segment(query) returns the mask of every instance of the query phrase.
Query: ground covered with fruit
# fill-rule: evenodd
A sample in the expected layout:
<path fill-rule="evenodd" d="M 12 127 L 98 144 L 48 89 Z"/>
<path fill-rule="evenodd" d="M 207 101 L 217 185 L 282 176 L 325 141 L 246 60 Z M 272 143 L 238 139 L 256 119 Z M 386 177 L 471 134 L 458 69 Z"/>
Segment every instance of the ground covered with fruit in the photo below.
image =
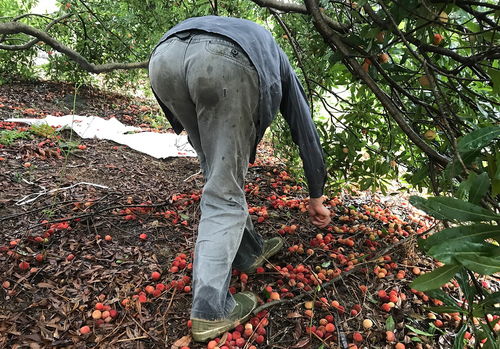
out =
<path fill-rule="evenodd" d="M 403 195 L 379 196 L 375 193 L 344 192 L 325 200 L 332 213 L 332 222 L 326 229 L 319 229 L 308 223 L 306 190 L 289 175 L 268 144 L 259 147 L 258 160 L 249 170 L 246 187 L 249 210 L 257 230 L 265 237 L 280 235 L 285 239 L 285 248 L 252 275 L 234 270 L 230 291 L 251 290 L 260 297 L 261 303 L 251 320 L 207 344 L 193 343 L 190 336 L 189 312 L 191 301 L 192 256 L 199 216 L 199 201 L 203 184 L 196 158 L 155 159 L 109 141 L 83 140 L 68 131 L 58 132 L 50 127 L 34 127 L 1 121 L 13 117 L 36 117 L 74 113 L 117 118 L 124 123 L 160 132 L 170 131 L 158 121 L 159 110 L 152 100 L 132 98 L 81 87 L 76 98 L 73 86 L 59 83 L 13 83 L 0 88 L 0 347 L 19 348 L 221 348 L 451 348 L 455 329 L 461 321 L 458 313 L 437 315 L 426 308 L 441 305 L 441 301 L 411 288 L 410 283 L 418 275 L 436 268 L 436 262 L 419 254 L 416 238 L 428 235 L 436 223 L 410 206 Z M 456 284 L 444 285 L 458 299 Z M 492 280 L 484 280 L 491 288 L 499 288 Z M 466 334 L 472 348 L 475 339 Z"/>

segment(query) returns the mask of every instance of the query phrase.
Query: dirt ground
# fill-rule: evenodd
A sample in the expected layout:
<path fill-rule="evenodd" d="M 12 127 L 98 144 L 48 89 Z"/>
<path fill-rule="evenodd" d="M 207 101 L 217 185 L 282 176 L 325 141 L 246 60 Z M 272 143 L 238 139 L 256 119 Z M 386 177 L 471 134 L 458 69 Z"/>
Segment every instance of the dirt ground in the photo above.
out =
<path fill-rule="evenodd" d="M 19 83 L 0 86 L 0 130 L 17 132 L 26 135 L 0 147 L 0 304 L 0 348 L 182 348 L 205 348 L 206 344 L 194 344 L 189 337 L 189 312 L 191 300 L 191 264 L 199 214 L 199 201 L 203 184 L 196 158 L 155 159 L 109 141 L 83 140 L 69 132 L 40 134 L 21 124 L 1 121 L 11 117 L 35 117 L 70 114 L 77 100 L 76 112 L 82 115 L 114 116 L 124 123 L 169 132 L 155 123 L 160 112 L 153 101 L 111 94 L 89 88 L 81 88 L 76 99 L 72 85 L 49 83 Z M 416 212 L 400 197 L 385 198 L 369 193 L 331 197 L 327 201 L 333 215 L 332 224 L 326 229 L 317 229 L 309 223 L 306 211 L 308 193 L 289 176 L 268 145 L 259 147 L 258 162 L 249 169 L 246 188 L 249 208 L 257 230 L 265 237 L 283 235 L 286 247 L 254 275 L 245 275 L 234 269 L 231 291 L 252 290 L 262 299 L 260 311 L 251 320 L 218 340 L 220 348 L 348 348 L 393 348 L 398 341 L 410 348 L 448 348 L 451 344 L 450 332 L 459 322 L 454 316 L 430 315 L 422 306 L 440 304 L 435 300 L 408 287 L 416 272 L 432 270 L 434 263 L 416 252 L 415 236 L 431 227 L 432 221 Z M 389 338 L 386 331 L 391 331 L 395 338 Z M 433 325 L 439 319 L 442 326 Z"/>

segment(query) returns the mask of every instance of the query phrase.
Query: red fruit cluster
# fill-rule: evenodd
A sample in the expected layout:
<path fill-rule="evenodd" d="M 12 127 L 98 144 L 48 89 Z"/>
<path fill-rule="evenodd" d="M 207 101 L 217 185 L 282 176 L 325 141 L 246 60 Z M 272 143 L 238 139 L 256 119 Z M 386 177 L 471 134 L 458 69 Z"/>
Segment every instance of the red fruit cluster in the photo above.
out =
<path fill-rule="evenodd" d="M 154 272 L 152 272 L 151 275 L 151 279 L 155 281 L 159 280 L 161 277 L 161 273 L 160 273 L 156 271 Z"/>
<path fill-rule="evenodd" d="M 261 206 L 263 207 L 249 207 L 248 211 L 249 211 L 250 214 L 256 214 L 258 217 L 257 221 L 258 223 L 262 223 L 263 221 L 269 217 L 269 215 L 265 206 Z"/>
<path fill-rule="evenodd" d="M 339 314 L 343 314 L 345 311 L 345 307 L 338 302 L 337 300 L 332 300 L 330 304 L 331 306 L 337 310 Z"/>
<path fill-rule="evenodd" d="M 113 321 L 118 315 L 118 311 L 114 309 L 109 305 L 106 305 L 102 303 L 98 302 L 97 304 L 96 302 L 95 308 L 91 315 L 92 317 L 95 321 L 96 326 L 100 326 L 104 324 L 105 323 L 109 323 Z"/>
<path fill-rule="evenodd" d="M 268 302 L 274 301 L 276 300 L 280 300 L 281 297 L 279 292 L 274 291 L 272 287 L 273 286 L 266 286 L 264 289 L 264 293 L 266 297 Z M 284 291 L 288 292 L 287 288 L 286 290 L 285 288 Z"/>
<path fill-rule="evenodd" d="M 289 208 L 294 209 L 298 209 L 302 212 L 308 211 L 307 210 L 307 203 L 305 200 L 295 199 L 288 198 L 286 195 L 276 196 L 277 195 L 272 195 L 267 198 L 268 202 L 269 200 L 272 208 L 277 209 L 281 209 L 286 207 Z M 295 187 L 291 187 L 292 190 Z M 300 189 L 302 188 L 300 187 L 296 187 Z"/>
<path fill-rule="evenodd" d="M 61 231 L 65 231 L 63 230 L 69 231 L 72 229 L 69 222 L 65 221 L 65 222 L 54 223 L 49 225 L 48 221 L 45 220 L 40 223 L 48 225 L 48 229 L 40 236 L 35 237 L 33 241 L 40 242 L 46 242 L 49 240 L 46 240 L 56 232 Z"/>
<path fill-rule="evenodd" d="M 221 338 L 216 338 L 207 344 L 207 349 L 213 349 L 217 347 L 221 349 L 236 349 L 241 348 L 256 349 L 255 344 L 263 344 L 266 339 L 266 331 L 265 327 L 269 324 L 268 316 L 267 312 L 263 311 L 256 316 L 250 319 L 250 321 L 244 325 L 240 324 L 231 332 L 227 333 L 225 342 L 221 343 Z"/>
<path fill-rule="evenodd" d="M 285 225 L 282 225 L 278 232 L 280 235 L 284 235 L 288 233 L 293 234 L 297 230 L 297 226 L 294 224 L 289 226 Z"/>
<path fill-rule="evenodd" d="M 406 300 L 406 296 L 405 294 L 401 292 L 401 293 L 394 289 L 389 292 L 389 294 L 384 290 L 379 290 L 378 292 L 378 296 L 381 301 L 381 302 L 385 302 L 381 305 L 381 309 L 385 311 L 385 312 L 389 312 L 393 308 L 402 301 Z"/>
<path fill-rule="evenodd" d="M 118 215 L 122 216 L 126 220 L 133 220 L 137 219 L 137 215 L 143 215 L 147 214 L 153 210 L 151 206 L 151 202 L 144 202 L 135 207 L 128 207 L 119 211 L 118 210 Z M 129 200 L 129 204 L 133 201 Z"/>
<path fill-rule="evenodd" d="M 284 267 L 276 266 L 276 270 L 280 273 L 283 278 L 288 279 L 288 284 L 290 287 L 294 287 L 308 291 L 312 289 L 311 285 L 318 285 L 322 282 L 317 275 L 308 268 L 301 264 L 300 264 L 295 267 L 290 264 Z M 281 280 L 278 280 L 278 285 L 283 285 L 285 281 Z"/>
<path fill-rule="evenodd" d="M 323 340 L 328 341 L 329 339 L 333 339 L 333 334 L 336 329 L 334 323 L 334 319 L 333 315 L 329 314 L 319 320 L 319 326 L 314 325 L 306 328 L 306 333 L 312 333 Z"/>
<path fill-rule="evenodd" d="M 355 304 L 352 308 L 350 312 L 351 316 L 355 316 L 359 314 L 361 311 L 361 306 L 359 304 Z"/>
<path fill-rule="evenodd" d="M 318 247 L 326 251 L 330 250 L 335 242 L 335 239 L 331 233 L 329 233 L 325 235 L 327 236 L 323 236 L 323 234 L 317 234 L 310 242 L 311 247 Z M 339 239 L 339 243 L 340 241 L 342 239 Z"/>
<path fill-rule="evenodd" d="M 188 263 L 186 254 L 184 253 L 179 253 L 175 258 L 169 271 L 173 273 L 176 273 L 185 269 L 191 270 L 192 268 L 192 263 Z"/>
<path fill-rule="evenodd" d="M 179 291 L 182 291 L 187 293 L 191 291 L 191 287 L 189 285 L 191 281 L 191 277 L 185 275 L 180 278 L 181 279 L 171 281 L 168 286 L 168 288 L 175 288 Z"/>
<path fill-rule="evenodd" d="M 436 45 L 440 45 L 444 38 L 441 34 L 437 33 L 436 32 L 433 36 L 433 44 Z"/>
<path fill-rule="evenodd" d="M 303 254 L 304 252 L 304 248 L 303 244 L 298 244 L 300 245 L 294 245 L 288 248 L 289 253 L 290 252 L 294 252 L 299 254 Z"/>

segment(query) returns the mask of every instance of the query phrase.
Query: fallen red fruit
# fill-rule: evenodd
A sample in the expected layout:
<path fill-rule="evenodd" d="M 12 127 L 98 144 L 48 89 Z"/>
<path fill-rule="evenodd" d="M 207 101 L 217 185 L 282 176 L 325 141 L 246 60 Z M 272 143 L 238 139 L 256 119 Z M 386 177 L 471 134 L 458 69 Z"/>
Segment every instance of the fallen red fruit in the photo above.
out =
<path fill-rule="evenodd" d="M 160 279 L 161 275 L 159 272 L 152 272 L 151 277 L 154 281 L 155 279 L 155 281 Z"/>
<path fill-rule="evenodd" d="M 385 311 L 386 312 L 390 312 L 391 308 L 391 307 L 388 303 L 384 303 L 383 305 L 382 303 L 381 309 Z"/>
<path fill-rule="evenodd" d="M 69 254 L 66 258 L 67 261 L 70 261 L 74 259 L 74 255 L 73 254 Z"/>
<path fill-rule="evenodd" d="M 395 336 L 394 332 L 390 331 L 386 331 L 386 338 L 387 342 L 391 342 L 395 341 Z"/>
<path fill-rule="evenodd" d="M 142 240 L 146 240 L 147 238 L 147 234 L 143 233 L 139 235 L 139 238 Z"/>
<path fill-rule="evenodd" d="M 353 335 L 353 340 L 357 342 L 361 342 L 363 341 L 363 337 L 359 332 L 355 332 Z"/>
<path fill-rule="evenodd" d="M 30 268 L 30 264 L 28 262 L 24 261 L 19 264 L 19 268 L 24 271 L 29 269 Z"/>
<path fill-rule="evenodd" d="M 80 333 L 84 335 L 90 333 L 91 330 L 89 326 L 84 326 L 80 328 Z"/>
<path fill-rule="evenodd" d="M 387 296 L 387 294 L 385 290 L 379 290 L 378 293 L 378 297 L 381 298 L 386 298 Z"/>

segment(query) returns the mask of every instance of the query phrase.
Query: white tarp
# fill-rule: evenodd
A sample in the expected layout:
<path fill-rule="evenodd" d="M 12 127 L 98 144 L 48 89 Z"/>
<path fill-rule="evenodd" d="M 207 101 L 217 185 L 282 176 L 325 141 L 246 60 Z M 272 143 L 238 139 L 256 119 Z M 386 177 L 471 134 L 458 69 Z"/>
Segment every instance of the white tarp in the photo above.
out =
<path fill-rule="evenodd" d="M 178 135 L 170 133 L 141 132 L 141 128 L 125 125 L 115 118 L 105 119 L 93 116 L 68 115 L 62 116 L 52 116 L 50 115 L 42 119 L 15 118 L 4 121 L 31 124 L 41 124 L 45 123 L 59 129 L 68 128 L 72 129 L 82 138 L 93 138 L 110 140 L 120 144 L 126 145 L 135 150 L 149 155 L 156 158 L 179 157 L 192 157 L 196 156 L 194 149 L 190 146 L 186 135 Z"/>

